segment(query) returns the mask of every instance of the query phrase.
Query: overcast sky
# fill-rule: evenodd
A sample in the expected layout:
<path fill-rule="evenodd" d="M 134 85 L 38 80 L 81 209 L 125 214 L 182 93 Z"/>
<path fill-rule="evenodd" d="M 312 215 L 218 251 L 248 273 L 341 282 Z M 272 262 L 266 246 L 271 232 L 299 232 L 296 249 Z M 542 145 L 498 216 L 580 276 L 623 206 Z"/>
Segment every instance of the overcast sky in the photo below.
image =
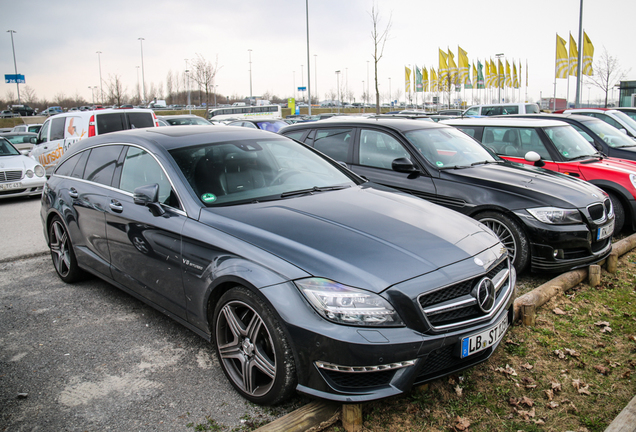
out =
<path fill-rule="evenodd" d="M 186 61 L 199 55 L 219 65 L 216 81 L 219 93 L 228 96 L 250 96 L 250 48 L 253 96 L 268 93 L 283 97 L 293 96 L 294 88 L 307 84 L 307 52 L 305 0 L 233 1 L 162 0 L 146 1 L 31 0 L 27 2 L 0 0 L 0 19 L 2 34 L 0 41 L 0 73 L 14 74 L 10 30 L 15 30 L 14 39 L 18 73 L 26 75 L 26 84 L 34 89 L 38 98 L 52 99 L 57 95 L 80 95 L 91 101 L 91 86 L 99 86 L 100 77 L 97 51 L 101 51 L 101 71 L 104 82 L 115 75 L 120 76 L 129 94 L 135 92 L 141 64 L 141 46 L 138 38 L 143 37 L 143 58 L 146 87 L 165 83 L 168 72 L 181 73 L 186 69 Z M 541 96 L 552 97 L 554 90 L 555 48 L 556 32 L 567 41 L 569 31 L 578 39 L 580 0 L 483 1 L 376 0 L 382 30 L 391 18 L 392 27 L 378 71 L 381 94 L 388 94 L 389 84 L 394 98 L 398 89 L 404 99 L 404 65 L 438 66 L 438 48 L 449 49 L 457 56 L 458 45 L 468 52 L 469 60 L 490 58 L 502 52 L 507 60 L 529 65 L 527 99 L 535 101 Z M 372 0 L 309 0 L 309 34 L 312 94 L 324 99 L 326 94 L 336 89 L 336 70 L 342 70 L 339 79 L 349 87 L 358 102 L 369 80 L 373 82 Z M 636 0 L 584 0 L 583 26 L 595 47 L 595 62 L 604 48 L 619 61 L 621 69 L 628 70 L 627 79 L 636 80 L 636 50 L 633 38 L 633 19 L 636 14 Z M 600 91 L 583 86 L 582 100 L 599 98 Z M 15 95 L 16 85 L 2 82 L 0 98 L 5 100 L 9 91 Z M 557 97 L 566 97 L 567 81 L 558 79 Z M 574 100 L 575 78 L 570 80 L 570 100 Z M 525 70 L 521 97 L 526 95 Z"/>

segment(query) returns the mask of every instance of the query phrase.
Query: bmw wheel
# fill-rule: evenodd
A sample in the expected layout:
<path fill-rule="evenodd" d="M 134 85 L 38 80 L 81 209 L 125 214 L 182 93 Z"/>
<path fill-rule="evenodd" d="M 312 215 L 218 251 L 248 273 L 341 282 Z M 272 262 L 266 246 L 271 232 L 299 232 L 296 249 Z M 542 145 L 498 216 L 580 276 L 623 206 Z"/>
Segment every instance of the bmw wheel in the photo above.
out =
<path fill-rule="evenodd" d="M 529 244 L 526 236 L 519 224 L 504 214 L 489 211 L 478 214 L 475 218 L 493 231 L 498 237 L 507 250 L 511 261 L 517 273 L 521 273 L 528 264 L 530 254 L 529 249 Z"/>
<path fill-rule="evenodd" d="M 289 397 L 295 389 L 296 383 L 295 363 L 291 347 L 280 324 L 269 309 L 254 293 L 243 287 L 235 287 L 224 294 L 217 304 L 214 317 L 214 336 L 218 358 L 227 377 L 238 392 L 244 397 L 254 403 L 265 405 L 271 405 L 281 402 Z"/>

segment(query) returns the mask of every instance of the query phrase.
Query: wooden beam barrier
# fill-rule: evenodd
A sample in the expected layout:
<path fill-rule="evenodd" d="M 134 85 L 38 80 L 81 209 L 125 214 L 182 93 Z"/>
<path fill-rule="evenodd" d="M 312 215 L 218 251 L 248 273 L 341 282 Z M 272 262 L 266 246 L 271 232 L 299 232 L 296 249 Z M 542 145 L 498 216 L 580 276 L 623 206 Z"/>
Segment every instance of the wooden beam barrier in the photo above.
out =
<path fill-rule="evenodd" d="M 319 431 L 329 426 L 337 421 L 340 416 L 340 404 L 324 401 L 315 401 L 306 405 L 255 430 L 257 432 L 298 432 Z"/>
<path fill-rule="evenodd" d="M 612 422 L 604 432 L 636 432 L 636 397 L 634 397 Z"/>
<path fill-rule="evenodd" d="M 599 265 L 590 265 L 589 268 L 588 282 L 590 286 L 595 287 L 599 285 L 600 285 L 601 279 L 601 266 Z"/>
<path fill-rule="evenodd" d="M 346 432 L 362 432 L 362 404 L 344 404 L 342 407 L 342 423 L 344 428 Z"/>

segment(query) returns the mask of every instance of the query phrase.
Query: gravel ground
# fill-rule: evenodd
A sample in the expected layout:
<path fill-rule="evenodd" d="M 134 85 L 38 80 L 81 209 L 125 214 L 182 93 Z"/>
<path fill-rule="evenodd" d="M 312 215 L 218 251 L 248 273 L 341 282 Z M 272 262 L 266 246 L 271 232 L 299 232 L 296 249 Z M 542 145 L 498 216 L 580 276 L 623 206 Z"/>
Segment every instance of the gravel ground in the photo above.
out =
<path fill-rule="evenodd" d="M 0 264 L 0 393 L 0 431 L 121 431 L 192 431 L 197 424 L 205 423 L 208 417 L 230 430 L 249 430 L 251 424 L 273 419 L 307 402 L 299 397 L 287 404 L 274 410 L 251 405 L 235 392 L 220 369 L 211 344 L 167 317 L 109 284 L 97 279 L 71 285 L 64 283 L 56 276 L 48 255 Z"/>

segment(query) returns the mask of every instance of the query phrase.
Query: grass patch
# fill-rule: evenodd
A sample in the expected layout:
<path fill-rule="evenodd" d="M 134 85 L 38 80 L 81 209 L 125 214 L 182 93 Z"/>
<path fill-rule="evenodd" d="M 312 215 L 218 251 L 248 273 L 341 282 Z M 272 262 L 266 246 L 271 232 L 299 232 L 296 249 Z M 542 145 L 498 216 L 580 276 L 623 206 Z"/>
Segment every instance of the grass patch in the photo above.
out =
<path fill-rule="evenodd" d="M 363 430 L 400 432 L 417 430 L 434 431 L 555 431 L 602 432 L 636 393 L 636 252 L 632 251 L 621 258 L 617 275 L 603 273 L 601 285 L 597 287 L 580 284 L 563 295 L 557 296 L 539 309 L 535 327 L 513 326 L 490 360 L 458 375 L 450 376 L 431 382 L 427 391 L 414 390 L 409 394 L 363 405 Z M 325 430 L 330 432 L 343 431 L 343 425 L 339 422 Z M 507 365 L 513 370 L 514 374 L 501 372 Z M 537 284 L 532 281 L 526 288 Z"/>

